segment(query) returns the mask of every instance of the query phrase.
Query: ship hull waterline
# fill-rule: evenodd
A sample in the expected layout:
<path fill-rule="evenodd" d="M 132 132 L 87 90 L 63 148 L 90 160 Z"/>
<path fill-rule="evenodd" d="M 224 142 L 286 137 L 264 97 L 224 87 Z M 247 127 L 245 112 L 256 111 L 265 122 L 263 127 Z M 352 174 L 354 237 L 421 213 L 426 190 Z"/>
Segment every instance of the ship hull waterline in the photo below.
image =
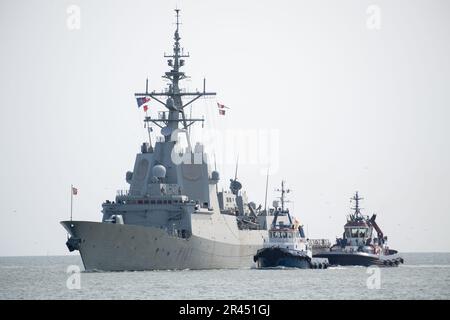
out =
<path fill-rule="evenodd" d="M 306 255 L 300 254 L 291 250 L 280 248 L 275 247 L 271 248 L 266 248 L 260 249 L 254 257 L 254 261 L 256 262 L 258 268 L 275 268 L 280 267 L 293 268 L 306 269 L 327 268 L 328 264 L 328 261 L 324 261 L 327 259 L 314 259 L 318 261 L 315 261 Z"/>
<path fill-rule="evenodd" d="M 390 255 L 377 255 L 359 252 L 348 253 L 344 252 L 327 252 L 314 255 L 314 257 L 321 258 L 327 258 L 331 266 L 363 266 L 367 267 L 375 265 L 381 267 L 395 267 L 403 263 L 403 259 L 400 255 L 396 254 Z"/>
<path fill-rule="evenodd" d="M 128 271 L 161 270 L 208 269 L 227 269 L 250 268 L 254 267 L 253 256 L 263 245 L 262 241 L 258 244 L 231 244 L 207 239 L 193 235 L 187 239 L 169 235 L 165 230 L 153 227 L 84 221 L 62 221 L 61 223 L 68 232 L 72 238 L 79 239 L 79 251 L 86 271 Z"/>

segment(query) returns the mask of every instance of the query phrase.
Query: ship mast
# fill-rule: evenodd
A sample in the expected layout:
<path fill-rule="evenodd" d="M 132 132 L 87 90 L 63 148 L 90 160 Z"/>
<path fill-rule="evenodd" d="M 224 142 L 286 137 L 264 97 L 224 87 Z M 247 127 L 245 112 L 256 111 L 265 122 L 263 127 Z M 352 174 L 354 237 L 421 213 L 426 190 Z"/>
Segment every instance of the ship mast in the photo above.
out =
<path fill-rule="evenodd" d="M 286 199 L 286 194 L 290 192 L 292 190 L 288 189 L 285 189 L 285 183 L 287 183 L 283 180 L 282 179 L 281 185 L 281 189 L 276 189 L 277 192 L 281 192 L 281 198 L 280 196 L 281 204 L 281 211 L 284 212 L 285 204 L 286 202 L 290 202 L 287 200 Z"/>
<path fill-rule="evenodd" d="M 175 9 L 176 15 L 176 29 L 174 35 L 173 54 L 164 54 L 164 58 L 168 58 L 168 66 L 172 68 L 162 77 L 170 81 L 170 83 L 164 92 L 154 92 L 156 91 L 141 93 L 136 93 L 134 97 L 150 97 L 164 106 L 169 110 L 161 113 L 156 120 L 147 115 L 144 122 L 150 122 L 161 128 L 166 142 L 171 141 L 171 135 L 174 131 L 179 129 L 180 122 L 182 130 L 186 135 L 189 150 L 192 150 L 188 128 L 197 121 L 203 122 L 205 119 L 199 119 L 187 118 L 183 109 L 201 97 L 206 96 L 212 96 L 217 94 L 214 92 L 206 92 L 205 83 L 205 78 L 203 82 L 203 92 L 187 92 L 179 88 L 179 82 L 188 77 L 179 69 L 185 65 L 185 58 L 189 57 L 189 53 L 185 54 L 180 44 L 180 36 L 179 32 L 180 20 L 180 9 Z M 190 97 L 189 102 L 183 103 L 182 97 Z M 163 101 L 165 97 L 167 101 Z"/>
<path fill-rule="evenodd" d="M 355 194 L 351 199 L 355 204 L 355 206 L 350 209 L 352 209 L 354 210 L 354 214 L 352 215 L 354 219 L 361 219 L 362 217 L 362 215 L 360 211 L 359 201 L 365 199 L 360 197 L 357 190 Z"/>

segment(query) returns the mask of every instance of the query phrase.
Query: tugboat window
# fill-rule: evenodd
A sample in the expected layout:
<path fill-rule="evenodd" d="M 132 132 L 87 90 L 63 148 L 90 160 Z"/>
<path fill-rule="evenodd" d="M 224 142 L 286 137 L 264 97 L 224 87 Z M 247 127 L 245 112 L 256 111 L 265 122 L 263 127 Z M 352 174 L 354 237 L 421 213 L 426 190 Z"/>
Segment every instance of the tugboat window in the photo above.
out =
<path fill-rule="evenodd" d="M 360 233 L 359 237 L 361 238 L 364 238 L 366 235 L 367 230 L 364 228 L 363 229 L 359 229 L 359 235 Z"/>

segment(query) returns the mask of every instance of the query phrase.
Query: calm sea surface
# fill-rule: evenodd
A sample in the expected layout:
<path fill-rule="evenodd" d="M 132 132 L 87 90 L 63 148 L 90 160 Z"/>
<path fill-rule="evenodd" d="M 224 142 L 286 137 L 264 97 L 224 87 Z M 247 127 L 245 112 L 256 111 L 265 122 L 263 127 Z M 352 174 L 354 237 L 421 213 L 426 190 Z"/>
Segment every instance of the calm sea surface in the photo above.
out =
<path fill-rule="evenodd" d="M 68 289 L 67 282 L 69 275 L 66 271 L 70 265 L 78 265 L 83 270 L 81 259 L 77 256 L 21 257 L 0 257 L 0 299 L 450 299 L 450 253 L 405 253 L 406 264 L 397 268 L 379 268 L 379 283 L 375 277 L 378 275 L 363 267 L 338 267 L 325 270 L 309 270 L 287 269 L 265 270 L 250 269 L 232 270 L 204 270 L 125 272 L 80 272 L 80 289 Z M 369 289 L 367 283 L 372 287 L 380 285 L 379 289 Z"/>

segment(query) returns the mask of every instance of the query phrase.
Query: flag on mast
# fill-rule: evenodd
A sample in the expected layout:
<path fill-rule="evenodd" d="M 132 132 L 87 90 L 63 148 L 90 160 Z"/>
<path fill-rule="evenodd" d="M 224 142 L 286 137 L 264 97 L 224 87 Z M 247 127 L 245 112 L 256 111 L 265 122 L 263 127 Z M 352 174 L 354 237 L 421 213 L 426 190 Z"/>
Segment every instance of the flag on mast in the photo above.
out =
<path fill-rule="evenodd" d="M 136 98 L 138 106 L 138 108 L 143 107 L 145 112 L 146 111 L 148 110 L 148 101 L 149 103 L 151 99 L 148 97 L 139 97 L 137 98 Z"/>
<path fill-rule="evenodd" d="M 225 105 L 218 102 L 217 103 L 219 114 L 220 115 L 225 115 L 225 111 L 227 111 L 224 109 L 229 109 L 229 108 L 225 106 Z"/>
<path fill-rule="evenodd" d="M 77 188 L 72 186 L 72 195 L 77 195 L 78 191 L 78 189 Z"/>
<path fill-rule="evenodd" d="M 219 109 L 230 109 L 227 107 L 223 104 L 221 104 L 217 102 L 217 105 Z"/>

